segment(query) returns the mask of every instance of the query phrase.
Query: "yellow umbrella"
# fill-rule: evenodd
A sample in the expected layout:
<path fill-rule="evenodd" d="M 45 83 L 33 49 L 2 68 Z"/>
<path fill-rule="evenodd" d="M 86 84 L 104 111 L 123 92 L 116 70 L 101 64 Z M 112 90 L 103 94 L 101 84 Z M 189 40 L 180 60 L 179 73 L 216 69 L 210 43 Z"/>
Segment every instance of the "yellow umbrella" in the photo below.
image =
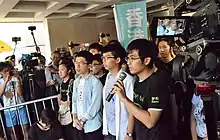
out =
<path fill-rule="evenodd" d="M 5 52 L 12 51 L 13 50 L 12 47 L 11 47 L 7 44 L 0 40 L 0 53 Z"/>

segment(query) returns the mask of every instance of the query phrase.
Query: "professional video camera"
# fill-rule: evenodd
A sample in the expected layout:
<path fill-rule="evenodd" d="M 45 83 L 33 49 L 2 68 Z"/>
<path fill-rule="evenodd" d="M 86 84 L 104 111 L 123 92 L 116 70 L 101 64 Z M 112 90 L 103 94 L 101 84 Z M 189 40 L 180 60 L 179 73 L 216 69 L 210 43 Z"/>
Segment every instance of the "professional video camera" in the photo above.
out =
<path fill-rule="evenodd" d="M 220 3 L 213 0 L 209 0 L 208 4 L 205 4 L 197 9 L 195 14 L 191 17 L 183 16 L 157 17 L 153 19 L 153 29 L 152 33 L 153 38 L 165 38 L 170 37 L 175 38 L 176 43 L 180 46 L 182 51 L 181 55 L 176 57 L 174 65 L 175 65 L 173 73 L 174 79 L 179 80 L 184 80 L 188 78 L 191 78 L 196 81 L 202 82 L 206 82 L 211 83 L 217 85 L 220 80 L 220 48 L 218 47 L 220 44 L 220 17 L 218 13 L 220 10 L 219 5 Z M 178 41 L 181 39 L 182 41 Z M 207 3 L 207 0 L 205 2 Z"/>
<path fill-rule="evenodd" d="M 32 53 L 30 54 L 22 54 L 21 63 L 23 67 L 24 70 L 28 71 L 32 71 L 36 65 L 37 67 L 38 65 L 38 61 L 37 57 L 38 57 L 42 54 L 38 53 Z"/>
<path fill-rule="evenodd" d="M 216 0 L 184 0 L 179 6 L 175 8 L 175 16 L 165 17 L 157 17 L 153 19 L 152 24 L 152 36 L 155 40 L 158 38 L 173 38 L 178 46 L 180 46 L 182 51 L 173 61 L 173 69 L 172 76 L 176 81 L 180 81 L 185 82 L 189 79 L 192 79 L 196 85 L 196 91 L 201 95 L 204 102 L 205 111 L 207 128 L 208 135 L 209 139 L 217 140 L 216 122 L 219 123 L 220 117 L 219 105 L 214 104 L 219 97 L 216 97 L 216 92 L 219 88 L 220 76 L 220 14 L 220 1 Z M 185 17 L 180 15 L 188 11 L 195 12 L 192 17 Z"/>

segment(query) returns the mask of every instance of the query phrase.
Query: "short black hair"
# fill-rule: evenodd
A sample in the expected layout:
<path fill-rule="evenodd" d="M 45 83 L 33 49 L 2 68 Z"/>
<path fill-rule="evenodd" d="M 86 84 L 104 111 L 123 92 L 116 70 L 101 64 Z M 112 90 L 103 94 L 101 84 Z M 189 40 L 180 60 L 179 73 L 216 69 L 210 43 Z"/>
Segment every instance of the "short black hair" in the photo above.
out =
<path fill-rule="evenodd" d="M 53 109 L 48 108 L 46 109 L 45 109 L 41 112 L 40 117 L 43 123 L 48 124 L 46 125 L 51 125 L 55 123 L 57 120 L 57 116 L 55 112 L 56 111 L 51 110 Z"/>
<path fill-rule="evenodd" d="M 75 57 L 75 58 L 80 57 L 86 58 L 84 59 L 86 60 L 88 64 L 92 64 L 92 60 L 93 62 L 92 57 L 93 56 L 90 52 L 86 51 L 81 51 L 77 53 Z"/>
<path fill-rule="evenodd" d="M 107 43 L 109 44 L 116 44 L 121 45 L 121 43 L 117 40 L 112 40 Z"/>
<path fill-rule="evenodd" d="M 119 64 L 122 65 L 124 62 L 125 64 L 126 51 L 122 46 L 120 43 L 117 43 L 113 44 L 109 44 L 105 46 L 102 52 L 102 54 L 106 53 L 111 52 L 112 54 L 115 58 L 120 58 L 121 60 Z"/>
<path fill-rule="evenodd" d="M 153 68 L 154 60 L 157 59 L 158 55 L 158 49 L 156 45 L 153 41 L 150 41 L 146 39 L 138 39 L 134 40 L 129 44 L 127 49 L 129 53 L 130 52 L 134 50 L 137 50 L 140 57 L 143 62 L 146 57 L 150 57 L 151 59 L 151 60 L 148 66 L 149 68 Z"/>
<path fill-rule="evenodd" d="M 89 50 L 94 49 L 98 50 L 99 52 L 102 51 L 103 46 L 98 43 L 93 43 L 89 46 Z"/>
<path fill-rule="evenodd" d="M 175 45 L 175 42 L 173 38 L 159 38 L 158 40 L 157 47 L 161 41 L 163 41 L 167 42 L 167 44 L 171 47 Z"/>
<path fill-rule="evenodd" d="M 71 70 L 75 67 L 73 67 L 73 63 L 72 60 L 71 60 L 65 59 L 67 60 L 63 60 L 59 65 L 63 65 L 68 69 L 66 70 Z"/>
<path fill-rule="evenodd" d="M 97 61 L 102 64 L 103 62 L 100 54 L 96 54 L 94 55 L 93 56 L 93 61 Z"/>

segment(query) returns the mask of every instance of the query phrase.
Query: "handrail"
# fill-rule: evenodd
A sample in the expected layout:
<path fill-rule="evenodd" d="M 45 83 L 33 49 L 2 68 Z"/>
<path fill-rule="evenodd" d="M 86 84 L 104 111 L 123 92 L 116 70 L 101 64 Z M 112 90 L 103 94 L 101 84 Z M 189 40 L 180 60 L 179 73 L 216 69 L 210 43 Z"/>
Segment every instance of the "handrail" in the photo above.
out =
<path fill-rule="evenodd" d="M 0 108 L 0 111 L 8 109 L 17 107 L 22 106 L 29 105 L 27 104 L 37 103 L 37 102 L 49 100 L 57 98 L 57 95 L 53 95 L 55 96 L 46 97 L 41 99 L 38 99 L 26 102 L 14 105 L 6 107 L 4 107 Z"/>

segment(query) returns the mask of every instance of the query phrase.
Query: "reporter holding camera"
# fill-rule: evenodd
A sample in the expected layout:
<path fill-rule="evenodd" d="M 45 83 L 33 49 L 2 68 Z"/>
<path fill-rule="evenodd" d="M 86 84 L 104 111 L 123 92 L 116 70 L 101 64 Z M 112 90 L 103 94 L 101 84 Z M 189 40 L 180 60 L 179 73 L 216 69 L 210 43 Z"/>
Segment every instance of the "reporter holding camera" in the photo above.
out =
<path fill-rule="evenodd" d="M 54 51 L 51 55 L 51 60 L 52 60 L 48 67 L 47 66 L 45 70 L 46 84 L 47 88 L 46 89 L 46 97 L 56 95 L 58 94 L 58 90 L 59 84 L 60 84 L 62 80 L 59 75 L 58 73 L 58 69 L 59 63 L 61 59 L 61 55 L 59 51 Z"/>
<path fill-rule="evenodd" d="M 0 79 L 0 95 L 3 99 L 4 108 L 5 107 L 6 107 L 14 105 L 21 103 L 25 102 L 24 101 L 22 94 L 22 83 L 21 78 L 20 78 L 18 73 L 14 71 L 13 70 L 12 72 L 13 68 L 10 64 L 4 62 L 0 62 L 0 76 L 1 74 L 3 78 Z M 21 125 L 23 125 L 25 136 L 23 136 L 27 138 L 28 130 L 28 123 L 27 114 L 26 110 L 24 106 L 20 106 L 20 107 L 13 108 L 5 110 L 4 111 L 6 126 L 9 133 L 12 139 L 14 138 L 12 131 L 12 126 Z M 18 132 L 17 129 L 19 128 L 15 127 L 15 132 Z M 12 121 L 12 123 L 10 119 L 10 115 L 11 115 Z M 17 137 L 19 135 L 16 133 Z M 20 117 L 21 123 L 19 120 Z"/>

